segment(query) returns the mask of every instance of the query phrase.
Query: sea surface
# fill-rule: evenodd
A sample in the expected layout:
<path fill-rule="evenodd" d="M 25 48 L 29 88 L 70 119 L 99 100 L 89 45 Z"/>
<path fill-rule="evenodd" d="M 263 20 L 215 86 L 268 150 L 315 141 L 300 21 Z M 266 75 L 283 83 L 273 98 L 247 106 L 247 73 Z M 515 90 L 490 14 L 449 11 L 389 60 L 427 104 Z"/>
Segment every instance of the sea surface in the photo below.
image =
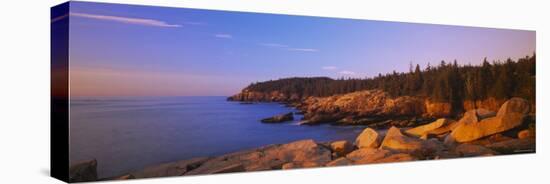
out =
<path fill-rule="evenodd" d="M 215 156 L 237 151 L 259 147 L 265 145 L 283 143 L 305 139 L 313 139 L 317 141 L 354 140 L 364 127 L 358 126 L 333 126 L 329 125 L 309 126 L 298 126 L 300 115 L 295 115 L 295 121 L 275 124 L 261 124 L 260 119 L 283 113 L 292 112 L 296 110 L 277 103 L 244 104 L 226 101 L 226 97 L 115 97 L 71 98 L 70 105 L 70 163 L 91 159 L 97 159 L 99 177 L 110 177 L 141 169 L 147 166 L 196 157 Z"/>

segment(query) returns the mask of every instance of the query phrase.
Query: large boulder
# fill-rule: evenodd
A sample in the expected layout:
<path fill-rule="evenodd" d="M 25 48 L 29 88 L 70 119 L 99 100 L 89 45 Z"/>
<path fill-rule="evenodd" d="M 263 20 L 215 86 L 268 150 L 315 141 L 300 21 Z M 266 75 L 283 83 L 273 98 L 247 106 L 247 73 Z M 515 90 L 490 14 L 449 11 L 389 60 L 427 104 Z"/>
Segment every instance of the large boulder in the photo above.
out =
<path fill-rule="evenodd" d="M 277 115 L 269 118 L 262 119 L 261 122 L 266 123 L 277 123 L 281 122 L 290 121 L 294 120 L 293 114 L 294 113 L 290 112 L 289 113 Z"/>
<path fill-rule="evenodd" d="M 383 136 L 381 135 L 375 130 L 371 128 L 365 128 L 360 135 L 356 138 L 355 145 L 359 148 L 378 148 L 383 138 Z"/>
<path fill-rule="evenodd" d="M 441 118 L 431 123 L 419 126 L 405 131 L 408 134 L 413 135 L 419 137 L 421 137 L 439 128 L 447 126 L 452 123 L 454 123 L 454 121 L 450 119 L 445 118 Z"/>
<path fill-rule="evenodd" d="M 526 115 L 529 113 L 530 109 L 529 101 L 528 103 L 527 100 L 520 98 L 514 97 L 504 103 L 499 110 L 497 114 L 497 116 L 505 116 L 509 114 L 518 113 L 516 114 Z"/>
<path fill-rule="evenodd" d="M 468 111 L 460 121 L 458 126 L 452 131 L 451 136 L 458 142 L 467 142 L 472 141 L 491 135 L 513 129 L 523 124 L 524 119 L 529 111 L 529 105 L 526 100 L 519 98 L 512 98 L 504 103 L 499 110 L 495 117 L 491 117 L 492 113 L 489 111 Z M 481 119 L 486 116 L 488 118 Z"/>
<path fill-rule="evenodd" d="M 387 132 L 385 137 L 382 142 L 380 148 L 388 149 L 403 152 L 413 152 L 422 149 L 422 140 L 415 138 L 406 136 L 401 133 L 400 129 L 395 127 L 391 127 Z"/>
<path fill-rule="evenodd" d="M 334 155 L 334 156 L 339 157 L 344 156 L 353 150 L 353 145 L 349 142 L 345 140 L 341 140 L 343 141 L 336 141 L 331 143 L 330 146 L 331 149 Z"/>
<path fill-rule="evenodd" d="M 95 181 L 98 179 L 97 170 L 97 160 L 93 159 L 94 160 L 89 160 L 76 163 L 69 167 L 69 181 L 72 182 L 80 182 Z"/>
<path fill-rule="evenodd" d="M 516 113 L 512 113 L 495 117 L 488 118 L 476 123 L 466 123 L 458 125 L 452 132 L 451 135 L 457 142 L 467 142 L 472 141 L 491 135 L 509 130 L 521 125 L 523 121 L 524 115 Z"/>
<path fill-rule="evenodd" d="M 414 137 L 410 137 L 402 134 L 399 128 L 391 127 L 386 134 L 384 139 L 381 144 L 380 149 L 386 149 L 391 150 L 397 152 L 411 154 L 417 157 L 422 158 L 431 158 L 439 152 L 444 149 L 444 145 L 436 139 L 432 139 L 424 140 Z"/>

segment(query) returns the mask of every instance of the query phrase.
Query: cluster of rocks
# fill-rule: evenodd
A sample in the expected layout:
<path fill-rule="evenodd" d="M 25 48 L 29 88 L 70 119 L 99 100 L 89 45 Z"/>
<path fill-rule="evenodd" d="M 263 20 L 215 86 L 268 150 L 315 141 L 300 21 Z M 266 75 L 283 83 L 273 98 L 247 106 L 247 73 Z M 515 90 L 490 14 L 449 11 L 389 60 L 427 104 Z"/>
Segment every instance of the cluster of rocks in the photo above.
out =
<path fill-rule="evenodd" d="M 276 144 L 215 157 L 205 157 L 179 161 L 149 167 L 120 176 L 105 179 L 124 179 L 207 174 L 285 169 L 351 165 L 377 163 L 440 159 L 522 153 L 535 153 L 535 115 L 530 113 L 530 105 L 526 100 L 519 98 L 512 98 L 504 103 L 496 113 L 485 109 L 474 109 L 467 112 L 457 121 L 445 118 L 440 118 L 433 122 L 412 128 L 404 128 L 392 127 L 386 130 L 376 130 L 372 128 L 367 128 L 363 130 L 353 143 L 343 140 L 321 143 L 309 139 L 297 141 L 285 144 Z M 77 164 L 71 167 L 71 181 L 88 181 L 97 180 L 96 160 Z"/>

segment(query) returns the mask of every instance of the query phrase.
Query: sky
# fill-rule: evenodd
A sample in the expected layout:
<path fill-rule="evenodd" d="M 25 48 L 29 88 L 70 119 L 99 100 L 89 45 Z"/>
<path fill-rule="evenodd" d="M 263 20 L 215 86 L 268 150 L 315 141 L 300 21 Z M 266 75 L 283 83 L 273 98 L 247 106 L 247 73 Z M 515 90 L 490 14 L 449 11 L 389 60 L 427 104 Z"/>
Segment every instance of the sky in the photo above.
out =
<path fill-rule="evenodd" d="M 291 77 L 306 77 L 325 76 L 333 78 L 347 77 L 358 78 L 370 77 L 395 71 L 407 72 L 410 64 L 419 64 L 424 68 L 429 63 L 436 65 L 442 60 L 450 62 L 456 59 L 459 64 L 480 64 L 485 57 L 491 60 L 517 59 L 535 53 L 535 31 L 483 28 L 347 19 L 206 10 L 81 2 L 71 2 L 69 17 L 70 23 L 69 57 L 70 61 L 70 96 L 226 96 L 235 94 L 252 82 Z"/>

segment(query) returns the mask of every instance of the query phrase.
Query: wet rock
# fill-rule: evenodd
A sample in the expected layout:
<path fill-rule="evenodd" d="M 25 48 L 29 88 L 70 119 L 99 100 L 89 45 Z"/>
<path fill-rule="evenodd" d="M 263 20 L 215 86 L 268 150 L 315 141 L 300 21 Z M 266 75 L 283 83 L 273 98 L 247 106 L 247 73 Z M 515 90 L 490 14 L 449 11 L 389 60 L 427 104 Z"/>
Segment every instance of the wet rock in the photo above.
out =
<path fill-rule="evenodd" d="M 74 164 L 73 165 L 69 167 L 69 181 L 72 182 L 79 182 L 94 181 L 98 180 L 97 169 L 97 160 L 93 159 L 95 160 L 90 160 L 84 161 Z"/>
<path fill-rule="evenodd" d="M 293 114 L 294 113 L 290 112 L 289 113 L 278 115 L 268 118 L 262 119 L 261 122 L 266 123 L 277 123 L 281 122 L 290 121 L 294 120 Z"/>

